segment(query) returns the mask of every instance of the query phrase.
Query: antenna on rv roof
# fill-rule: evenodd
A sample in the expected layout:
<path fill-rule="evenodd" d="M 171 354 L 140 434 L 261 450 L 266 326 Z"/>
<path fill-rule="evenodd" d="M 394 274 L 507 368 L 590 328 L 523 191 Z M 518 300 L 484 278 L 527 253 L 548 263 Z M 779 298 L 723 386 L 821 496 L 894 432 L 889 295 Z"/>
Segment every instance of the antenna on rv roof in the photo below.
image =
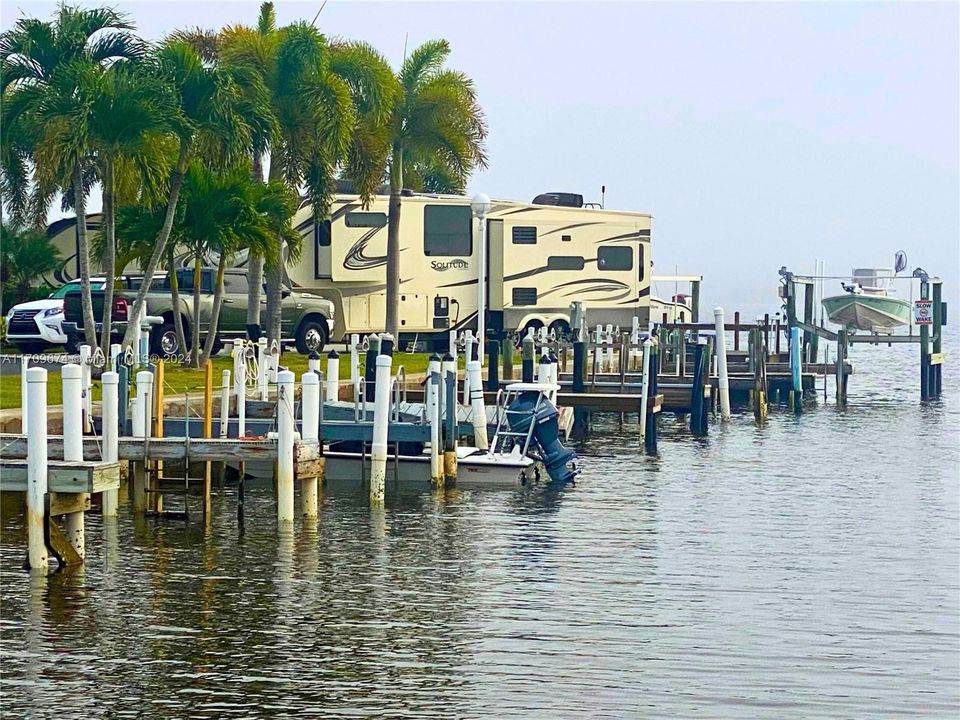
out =
<path fill-rule="evenodd" d="M 601 190 L 601 209 L 604 209 L 605 187 L 605 185 L 602 185 Z"/>

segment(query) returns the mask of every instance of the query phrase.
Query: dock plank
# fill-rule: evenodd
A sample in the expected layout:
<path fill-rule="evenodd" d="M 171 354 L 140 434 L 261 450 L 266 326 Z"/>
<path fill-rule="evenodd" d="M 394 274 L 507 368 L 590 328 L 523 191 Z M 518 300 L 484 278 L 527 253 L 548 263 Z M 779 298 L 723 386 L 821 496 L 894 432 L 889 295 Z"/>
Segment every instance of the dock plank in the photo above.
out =
<path fill-rule="evenodd" d="M 118 463 L 111 463 L 91 461 L 76 462 L 48 461 L 48 492 L 65 494 L 88 493 L 96 493 L 120 488 L 120 471 Z M 27 492 L 27 460 L 5 458 L 0 459 L 0 492 Z"/>

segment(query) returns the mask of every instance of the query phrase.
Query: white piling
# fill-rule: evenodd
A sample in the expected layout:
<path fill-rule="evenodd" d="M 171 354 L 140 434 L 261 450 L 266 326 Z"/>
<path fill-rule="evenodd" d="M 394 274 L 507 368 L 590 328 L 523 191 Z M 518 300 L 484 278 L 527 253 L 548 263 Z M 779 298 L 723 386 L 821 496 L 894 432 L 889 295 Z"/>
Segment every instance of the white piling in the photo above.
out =
<path fill-rule="evenodd" d="M 258 373 L 257 382 L 260 400 L 265 401 L 268 397 L 268 388 L 267 375 L 269 360 L 269 354 L 267 348 L 267 341 L 265 337 L 261 337 L 258 341 L 257 346 L 257 367 Z"/>
<path fill-rule="evenodd" d="M 723 307 L 714 308 L 716 341 L 715 348 L 717 363 L 718 385 L 719 390 L 722 420 L 729 420 L 731 416 L 730 405 L 729 383 L 727 365 L 724 313 Z"/>
<path fill-rule="evenodd" d="M 643 342 L 642 361 L 642 384 L 640 414 L 640 434 L 641 440 L 645 440 L 648 399 L 648 395 L 650 382 L 650 370 L 652 341 L 649 337 Z"/>
<path fill-rule="evenodd" d="M 81 345 L 79 349 L 81 374 L 81 403 L 82 415 L 81 426 L 84 433 L 90 432 L 91 428 L 92 402 L 92 382 L 91 375 L 92 347 L 89 345 Z"/>
<path fill-rule="evenodd" d="M 456 357 L 451 353 L 443 358 L 441 365 L 441 381 L 438 398 L 441 409 L 441 416 L 446 419 L 447 409 L 447 389 L 445 379 L 449 374 L 453 374 L 454 380 L 453 392 L 456 399 L 457 391 L 457 374 Z M 446 359 L 451 356 L 451 360 Z M 454 403 L 455 408 L 457 403 Z"/>
<path fill-rule="evenodd" d="M 359 334 L 350 334 L 350 380 L 353 387 L 353 396 L 355 401 L 359 401 L 360 393 L 359 353 Z"/>
<path fill-rule="evenodd" d="M 220 418 L 220 437 L 224 438 L 228 437 L 229 423 L 230 392 L 231 388 L 231 371 L 225 368 L 222 372 L 221 407 Z"/>
<path fill-rule="evenodd" d="M 246 436 L 245 425 L 246 414 L 245 410 L 246 390 L 246 365 L 243 357 L 243 351 L 241 348 L 241 358 L 239 363 L 235 367 L 235 387 L 237 388 L 236 403 L 236 409 L 238 420 L 238 426 L 237 437 L 242 438 Z"/>
<path fill-rule="evenodd" d="M 629 369 L 632 371 L 638 368 L 642 353 L 639 347 L 640 343 L 640 336 L 639 317 L 633 315 L 631 325 L 629 360 Z"/>
<path fill-rule="evenodd" d="M 371 473 L 370 496 L 372 503 L 378 504 L 383 503 L 388 452 L 388 435 L 390 415 L 390 397 L 392 365 L 392 356 L 378 355 L 376 361 L 376 384 L 372 442 L 371 447 Z"/>
<path fill-rule="evenodd" d="M 320 378 L 318 374 L 309 371 L 301 377 L 301 425 L 302 437 L 304 441 L 318 441 L 319 435 L 320 400 Z M 315 518 L 318 513 L 318 479 L 314 477 L 301 479 L 301 514 L 305 517 Z"/>
<path fill-rule="evenodd" d="M 118 439 L 119 377 L 118 372 L 104 372 L 101 379 L 103 389 L 101 406 L 102 410 L 102 416 L 103 458 L 105 462 L 118 462 Z M 118 489 L 103 491 L 101 498 L 102 502 L 102 516 L 107 517 L 116 516 L 118 507 Z"/>
<path fill-rule="evenodd" d="M 594 350 L 595 366 L 598 372 L 603 372 L 604 368 L 603 334 L 603 326 L 599 324 L 596 326 L 595 335 Z"/>
<path fill-rule="evenodd" d="M 551 360 L 549 372 L 549 380 L 550 384 L 559 387 L 559 364 L 555 357 L 551 357 Z M 557 390 L 551 390 L 548 394 L 548 398 L 555 404 L 557 403 Z"/>
<path fill-rule="evenodd" d="M 487 435 L 487 420 L 485 408 L 484 393 L 481 374 L 481 365 L 479 361 L 470 361 L 467 365 L 467 373 L 469 377 L 471 417 L 476 447 L 481 450 L 490 449 Z"/>
<path fill-rule="evenodd" d="M 143 317 L 145 317 L 146 307 L 145 302 L 140 316 L 136 318 L 130 317 L 127 322 L 134 322 L 134 330 L 132 336 L 131 344 L 132 350 L 136 358 L 134 365 L 139 366 L 143 364 L 141 356 L 141 322 Z"/>
<path fill-rule="evenodd" d="M 48 558 L 44 535 L 45 511 L 44 507 L 48 481 L 47 440 L 47 369 L 36 367 L 26 371 L 27 398 L 29 423 L 24 429 L 27 435 L 27 507 L 28 561 L 31 571 L 46 573 Z"/>
<path fill-rule="evenodd" d="M 83 367 L 75 364 L 67 364 L 62 367 L 63 423 L 63 457 L 65 462 L 83 462 L 83 390 L 84 374 Z M 65 528 L 68 540 L 81 557 L 84 557 L 85 539 L 85 524 L 84 513 L 80 511 L 66 514 Z M 81 360 L 85 357 L 81 352 Z"/>
<path fill-rule="evenodd" d="M 614 360 L 613 324 L 607 324 L 605 331 L 605 340 L 607 347 L 605 355 L 605 366 L 607 372 L 613 372 L 615 367 Z"/>
<path fill-rule="evenodd" d="M 467 369 L 469 364 L 473 359 L 474 338 L 472 330 L 468 329 L 464 333 L 464 346 L 465 368 L 463 387 L 463 400 L 462 404 L 467 407 L 470 407 L 471 397 L 470 390 L 472 382 L 469 370 Z"/>
<path fill-rule="evenodd" d="M 335 350 L 331 350 L 328 354 L 327 358 L 326 395 L 327 399 L 331 401 L 337 401 L 339 398 L 339 378 L 340 374 L 339 363 L 339 355 Z"/>
<path fill-rule="evenodd" d="M 320 365 L 321 357 L 315 352 L 310 354 L 308 358 L 308 371 L 316 373 L 321 373 Z"/>
<path fill-rule="evenodd" d="M 122 345 L 118 343 L 110 344 L 110 361 L 109 366 L 111 371 L 115 372 L 119 372 L 120 365 L 122 361 L 123 350 Z"/>
<path fill-rule="evenodd" d="M 278 457 L 277 472 L 277 514 L 278 524 L 292 523 L 294 519 L 294 438 L 295 427 L 294 406 L 294 388 L 295 374 L 290 371 L 283 371 L 277 374 L 278 387 L 277 394 Z"/>
<path fill-rule="evenodd" d="M 432 359 L 428 362 L 427 373 L 426 396 L 426 412 L 431 431 L 430 444 L 431 472 L 431 481 L 438 484 L 443 482 L 443 472 L 441 456 L 441 442 L 440 438 L 441 416 L 440 410 L 441 364 L 438 359 Z"/>
<path fill-rule="evenodd" d="M 27 354 L 21 355 L 21 433 L 27 433 L 29 418 L 28 385 L 28 380 L 27 380 L 30 358 Z"/>
<path fill-rule="evenodd" d="M 141 417 L 142 425 L 140 430 L 139 437 L 150 437 L 152 434 L 152 418 L 154 397 L 153 386 L 154 376 L 152 372 L 148 371 L 139 371 L 136 376 L 138 409 Z"/>

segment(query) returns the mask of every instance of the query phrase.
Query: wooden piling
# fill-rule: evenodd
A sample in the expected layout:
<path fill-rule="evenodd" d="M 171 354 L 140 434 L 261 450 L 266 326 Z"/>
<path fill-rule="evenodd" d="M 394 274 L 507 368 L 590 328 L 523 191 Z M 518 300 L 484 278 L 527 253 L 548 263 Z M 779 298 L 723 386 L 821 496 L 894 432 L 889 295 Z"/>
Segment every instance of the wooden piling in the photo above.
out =
<path fill-rule="evenodd" d="M 203 438 L 212 438 L 213 394 L 213 363 L 209 358 L 205 365 L 203 410 Z M 202 506 L 204 517 L 209 517 L 211 510 L 211 488 L 212 470 L 210 461 L 205 461 L 204 468 Z"/>
<path fill-rule="evenodd" d="M 509 383 L 513 381 L 514 377 L 513 372 L 513 356 L 514 348 L 512 340 L 508 337 L 504 337 L 501 343 L 502 367 L 502 376 L 504 380 Z"/>
<path fill-rule="evenodd" d="M 487 369 L 488 373 L 486 386 L 488 390 L 496 392 L 499 388 L 499 356 L 500 344 L 495 340 L 488 341 L 486 350 L 488 355 Z"/>
<path fill-rule="evenodd" d="M 735 311 L 734 316 L 734 323 L 735 327 L 734 334 L 734 352 L 739 351 L 740 347 L 740 315 L 739 311 Z"/>
<path fill-rule="evenodd" d="M 929 341 L 930 329 L 928 325 L 921 325 L 919 330 L 920 340 L 920 384 L 921 400 L 927 400 L 931 399 L 929 379 L 930 358 Z M 922 279 L 920 285 L 920 300 L 930 300 L 929 283 L 926 279 Z"/>
<path fill-rule="evenodd" d="M 935 278 L 932 282 L 932 293 L 933 329 L 932 348 L 934 361 L 932 365 L 931 391 L 934 398 L 940 398 L 942 393 L 942 368 L 943 364 L 942 347 L 943 308 L 942 297 L 942 284 L 940 280 Z"/>
<path fill-rule="evenodd" d="M 522 382 L 527 383 L 534 383 L 535 342 L 532 336 L 523 337 L 522 348 Z"/>
<path fill-rule="evenodd" d="M 658 380 L 660 369 L 661 352 L 659 339 L 653 334 L 651 347 L 648 395 L 646 410 L 646 419 L 644 427 L 644 447 L 647 454 L 653 455 L 657 454 L 657 445 L 659 414 L 654 407 L 654 400 L 658 393 Z"/>

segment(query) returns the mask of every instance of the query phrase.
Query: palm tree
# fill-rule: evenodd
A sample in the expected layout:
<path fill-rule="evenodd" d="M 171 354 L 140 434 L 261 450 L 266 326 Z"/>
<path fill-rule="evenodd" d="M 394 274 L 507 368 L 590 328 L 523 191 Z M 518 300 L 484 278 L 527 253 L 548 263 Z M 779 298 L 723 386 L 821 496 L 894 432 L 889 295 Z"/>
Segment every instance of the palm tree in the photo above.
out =
<path fill-rule="evenodd" d="M 86 229 L 85 199 L 91 183 L 90 152 L 87 122 L 89 108 L 80 87 L 92 70 L 122 61 L 142 57 L 145 45 L 131 32 L 134 27 L 124 15 L 108 8 L 86 9 L 61 5 L 52 23 L 24 17 L 0 37 L 0 88 L 3 98 L 2 182 L 1 188 L 15 220 L 31 218 L 35 224 L 43 223 L 50 201 L 58 191 L 70 193 L 77 216 L 78 253 L 81 279 L 84 326 L 87 339 L 96 337 L 90 289 L 89 252 Z M 34 168 L 32 193 L 28 188 L 31 164 Z"/>
<path fill-rule="evenodd" d="M 451 50 L 446 40 L 435 40 L 423 44 L 406 58 L 398 75 L 402 94 L 395 105 L 390 126 L 390 146 L 389 171 L 390 191 L 387 250 L 386 330 L 396 336 L 398 328 L 399 262 L 399 228 L 401 208 L 401 192 L 408 177 L 404 167 L 440 169 L 447 182 L 462 187 L 474 168 L 486 166 L 484 142 L 487 132 L 484 116 L 478 103 L 473 82 L 465 74 L 442 68 Z"/>
<path fill-rule="evenodd" d="M 154 275 L 165 253 L 185 176 L 192 158 L 201 158 L 215 166 L 230 166 L 251 150 L 251 127 L 244 117 L 246 101 L 239 87 L 230 74 L 221 68 L 205 64 L 199 53 L 187 42 L 172 39 L 158 51 L 158 64 L 161 76 L 173 90 L 176 109 L 170 120 L 178 145 L 177 158 L 170 176 L 165 216 L 150 258 L 144 270 L 144 281 L 139 289 L 131 311 L 134 321 L 129 323 L 123 341 L 124 346 L 131 345 L 135 331 L 135 320 L 141 312 Z"/>
<path fill-rule="evenodd" d="M 45 275 L 54 271 L 59 267 L 61 260 L 58 250 L 54 247 L 45 232 L 31 228 L 13 227 L 0 223 L 0 265 L 3 275 L 2 280 L 5 288 L 12 288 L 12 303 L 22 302 L 28 298 L 31 286 Z"/>

